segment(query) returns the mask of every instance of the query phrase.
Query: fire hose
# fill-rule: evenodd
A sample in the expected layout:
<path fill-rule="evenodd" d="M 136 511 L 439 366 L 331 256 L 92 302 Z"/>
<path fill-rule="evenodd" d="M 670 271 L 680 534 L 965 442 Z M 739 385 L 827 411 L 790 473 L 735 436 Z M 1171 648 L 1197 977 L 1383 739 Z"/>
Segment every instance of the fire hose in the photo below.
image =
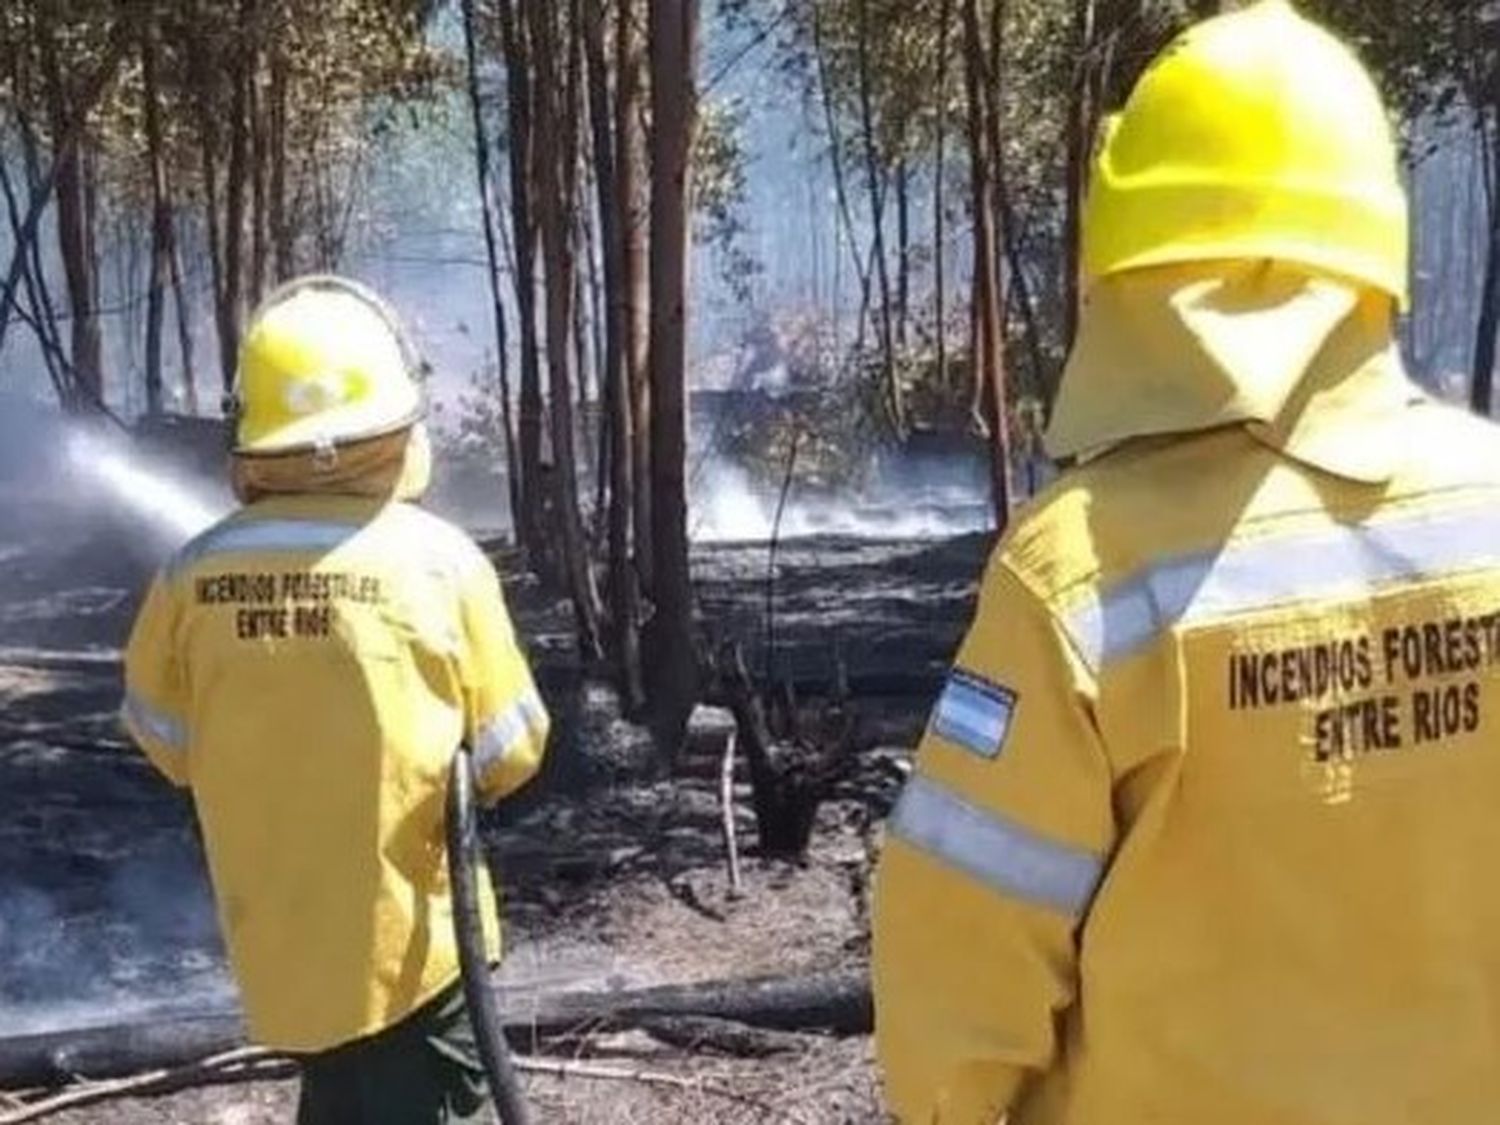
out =
<path fill-rule="evenodd" d="M 455 930 L 465 1002 L 475 1034 L 478 1053 L 489 1082 L 490 1091 L 502 1125 L 532 1125 L 533 1119 L 522 1095 L 521 1086 L 512 1061 L 495 992 L 491 984 L 488 954 L 485 942 L 477 873 L 481 859 L 477 828 L 471 753 L 462 746 L 452 760 L 446 806 L 446 829 L 449 872 L 453 898 Z"/>

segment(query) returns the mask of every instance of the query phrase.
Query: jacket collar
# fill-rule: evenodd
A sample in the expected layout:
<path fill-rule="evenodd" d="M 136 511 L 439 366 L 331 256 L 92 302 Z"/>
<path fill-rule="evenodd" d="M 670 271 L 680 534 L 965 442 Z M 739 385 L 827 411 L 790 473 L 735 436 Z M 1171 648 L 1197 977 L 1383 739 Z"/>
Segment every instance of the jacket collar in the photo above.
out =
<path fill-rule="evenodd" d="M 1271 261 L 1214 263 L 1143 270 L 1104 279 L 1089 295 L 1045 439 L 1053 457 L 1091 458 L 1134 438 L 1189 433 L 1240 425 L 1260 442 L 1312 467 L 1355 481 L 1382 482 L 1394 476 L 1404 448 L 1397 432 L 1404 408 L 1424 397 L 1406 377 L 1395 340 L 1390 299 L 1343 281 Z"/>

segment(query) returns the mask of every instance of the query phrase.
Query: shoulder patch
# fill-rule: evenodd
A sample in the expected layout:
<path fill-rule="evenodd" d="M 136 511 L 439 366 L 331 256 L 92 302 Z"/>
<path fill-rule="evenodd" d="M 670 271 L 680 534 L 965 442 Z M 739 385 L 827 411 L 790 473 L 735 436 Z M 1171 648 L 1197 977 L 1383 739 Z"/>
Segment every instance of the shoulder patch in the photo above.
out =
<path fill-rule="evenodd" d="M 954 669 L 950 674 L 933 714 L 932 731 L 938 736 L 985 758 L 997 758 L 1005 742 L 1020 698 L 1013 690 L 960 669 Z"/>

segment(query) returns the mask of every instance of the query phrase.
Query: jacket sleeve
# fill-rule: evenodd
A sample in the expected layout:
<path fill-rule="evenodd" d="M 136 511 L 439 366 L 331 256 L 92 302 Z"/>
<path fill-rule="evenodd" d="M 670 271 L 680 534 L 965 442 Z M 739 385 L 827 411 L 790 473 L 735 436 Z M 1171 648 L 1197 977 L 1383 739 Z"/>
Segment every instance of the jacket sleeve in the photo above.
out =
<path fill-rule="evenodd" d="M 976 617 L 920 744 L 914 771 L 889 819 L 875 889 L 873 967 L 877 1049 L 889 1106 L 906 1125 L 992 1125 L 1011 1106 L 1026 1079 L 1050 1068 L 1056 1049 L 1056 1024 L 1076 993 L 1076 938 L 1114 842 L 1110 769 L 1090 708 L 1095 685 L 1056 622 L 1029 588 L 997 557 L 986 573 Z"/>
<path fill-rule="evenodd" d="M 466 581 L 463 596 L 464 631 L 466 636 L 465 683 L 466 732 L 473 752 L 479 797 L 490 804 L 522 787 L 539 769 L 551 723 L 518 645 L 496 573 L 482 554 Z"/>
<path fill-rule="evenodd" d="M 125 655 L 125 693 L 120 716 L 127 732 L 154 765 L 173 784 L 185 788 L 189 783 L 188 759 L 190 740 L 187 685 L 175 640 L 178 611 L 168 579 L 160 574 L 154 581 L 132 629 Z"/>

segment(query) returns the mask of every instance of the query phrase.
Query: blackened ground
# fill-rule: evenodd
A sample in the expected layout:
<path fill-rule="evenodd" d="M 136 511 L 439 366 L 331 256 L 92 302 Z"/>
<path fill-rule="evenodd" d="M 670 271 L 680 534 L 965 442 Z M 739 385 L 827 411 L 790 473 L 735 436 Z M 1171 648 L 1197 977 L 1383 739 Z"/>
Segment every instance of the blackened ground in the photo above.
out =
<path fill-rule="evenodd" d="M 559 727 L 544 780 L 485 824 L 485 840 L 504 887 L 511 980 L 540 990 L 689 980 L 862 964 L 867 956 L 869 875 L 879 825 L 900 780 L 887 761 L 913 744 L 941 673 L 967 622 L 987 542 L 976 537 L 922 544 L 815 538 L 782 544 L 772 572 L 765 544 L 704 548 L 694 558 L 705 643 L 741 640 L 752 669 L 795 679 L 808 707 L 842 661 L 862 715 L 860 766 L 823 810 L 808 861 L 798 866 L 758 861 L 743 785 L 738 823 L 746 854 L 744 894 L 729 896 L 711 763 L 684 761 L 680 776 L 645 782 L 631 771 L 647 754 L 638 732 L 618 719 L 609 691 L 582 687 L 569 638 L 571 613 L 498 553 L 510 601 Z M 41 511 L 16 516 L 0 534 L 0 1005 L 0 1035 L 233 1004 L 190 803 L 161 782 L 118 734 L 119 651 L 152 564 L 148 551 L 122 551 Z M 534 1079 L 533 1091 L 557 1121 L 879 1121 L 867 1043 L 810 1040 L 803 1054 L 759 1062 L 704 1059 L 627 1036 L 591 1041 L 579 1049 L 612 1065 L 670 1071 L 703 1080 L 697 1090 L 596 1079 Z M 289 1086 L 256 1083 L 79 1111 L 58 1121 L 255 1123 L 288 1120 Z M 767 626 L 768 573 L 774 573 L 772 624 Z M 715 1082 L 732 1086 L 745 1100 L 712 1091 Z"/>

